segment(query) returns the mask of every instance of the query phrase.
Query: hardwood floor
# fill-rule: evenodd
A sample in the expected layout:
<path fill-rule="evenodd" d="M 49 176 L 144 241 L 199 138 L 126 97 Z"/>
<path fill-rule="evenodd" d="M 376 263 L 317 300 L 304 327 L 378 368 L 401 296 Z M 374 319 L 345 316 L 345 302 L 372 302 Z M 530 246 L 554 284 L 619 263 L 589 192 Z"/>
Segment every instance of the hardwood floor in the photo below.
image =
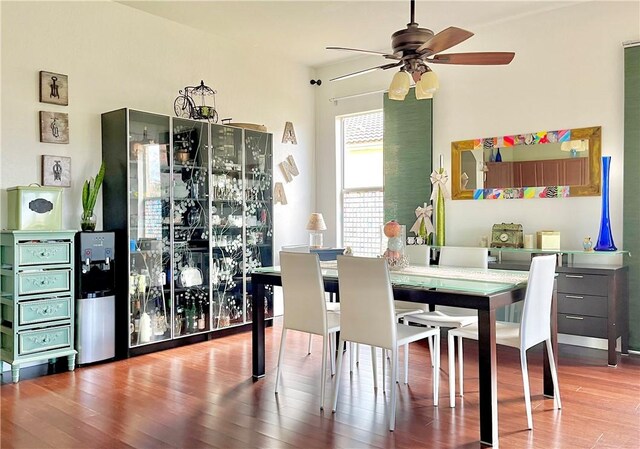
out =
<path fill-rule="evenodd" d="M 346 373 L 341 384 L 337 414 L 330 413 L 331 385 L 327 384 L 326 412 L 319 410 L 320 338 L 315 339 L 313 355 L 306 356 L 307 336 L 290 331 L 279 396 L 274 394 L 275 369 L 281 328 L 278 322 L 266 332 L 267 376 L 258 382 L 251 381 L 251 337 L 249 333 L 111 363 L 80 368 L 73 372 L 22 380 L 18 384 L 4 383 L 1 387 L 1 448 L 205 448 L 246 448 L 250 447 L 315 448 L 333 447 L 350 448 L 479 448 L 477 353 L 473 342 L 465 342 L 465 395 L 452 410 L 448 405 L 448 386 L 446 370 L 446 338 L 443 345 L 440 406 L 433 407 L 427 344 L 411 344 L 409 385 L 399 385 L 396 432 L 388 432 L 388 407 L 390 395 L 373 389 L 370 350 L 361 350 L 361 361 L 350 380 Z M 562 345 L 558 366 L 563 410 L 554 410 L 553 400 L 542 398 L 541 350 L 532 349 L 529 355 L 534 431 L 527 431 L 518 352 L 502 346 L 498 352 L 499 431 L 502 448 L 640 448 L 640 357 L 623 357 L 617 368 L 606 367 L 606 351 L 584 351 Z M 342 366 L 348 372 L 348 358 Z"/>

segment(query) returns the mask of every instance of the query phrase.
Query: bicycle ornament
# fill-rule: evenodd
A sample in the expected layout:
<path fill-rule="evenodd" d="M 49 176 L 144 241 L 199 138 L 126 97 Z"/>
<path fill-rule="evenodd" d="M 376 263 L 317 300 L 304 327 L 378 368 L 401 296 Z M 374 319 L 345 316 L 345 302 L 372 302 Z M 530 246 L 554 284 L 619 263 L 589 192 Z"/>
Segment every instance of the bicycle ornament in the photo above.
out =
<path fill-rule="evenodd" d="M 174 111 L 177 117 L 188 118 L 198 120 L 206 120 L 211 123 L 218 123 L 218 114 L 215 105 L 215 97 L 216 91 L 205 85 L 202 79 L 200 85 L 196 86 L 187 86 L 183 89 L 178 91 L 180 95 L 174 100 Z M 205 103 L 205 97 L 213 96 L 213 106 L 210 106 Z M 194 98 L 200 97 L 200 105 L 196 105 Z"/>

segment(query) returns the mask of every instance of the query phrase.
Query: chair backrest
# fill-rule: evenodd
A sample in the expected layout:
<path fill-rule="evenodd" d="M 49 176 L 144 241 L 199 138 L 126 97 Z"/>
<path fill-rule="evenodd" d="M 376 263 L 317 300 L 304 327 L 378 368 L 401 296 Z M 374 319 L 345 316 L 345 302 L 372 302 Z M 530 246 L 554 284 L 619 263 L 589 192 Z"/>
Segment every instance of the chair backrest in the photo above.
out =
<path fill-rule="evenodd" d="M 280 258 L 284 305 L 284 324 L 286 328 L 323 335 L 327 326 L 325 295 L 318 254 L 288 252 L 280 251 Z"/>
<path fill-rule="evenodd" d="M 439 265 L 444 266 L 476 268 L 488 269 L 488 248 L 478 247 L 463 247 L 445 246 L 440 249 Z"/>
<path fill-rule="evenodd" d="M 385 259 L 348 256 L 338 256 L 337 260 L 341 311 L 341 339 L 383 348 L 392 349 L 396 341 L 396 327 L 393 303 L 393 293 L 390 281 L 388 269 Z"/>
<path fill-rule="evenodd" d="M 430 247 L 427 245 L 407 245 L 405 248 L 405 255 L 408 260 L 410 265 L 419 266 L 429 266 L 430 262 Z"/>
<path fill-rule="evenodd" d="M 527 288 L 524 301 L 520 332 L 521 349 L 525 350 L 549 338 L 550 338 L 550 325 L 551 305 L 555 275 L 556 255 L 548 255 L 546 256 L 539 256 L 532 259 L 528 280 Z"/>
<path fill-rule="evenodd" d="M 310 253 L 310 249 L 309 245 L 290 245 L 286 246 L 282 246 L 281 251 L 286 252 L 306 253 Z"/>

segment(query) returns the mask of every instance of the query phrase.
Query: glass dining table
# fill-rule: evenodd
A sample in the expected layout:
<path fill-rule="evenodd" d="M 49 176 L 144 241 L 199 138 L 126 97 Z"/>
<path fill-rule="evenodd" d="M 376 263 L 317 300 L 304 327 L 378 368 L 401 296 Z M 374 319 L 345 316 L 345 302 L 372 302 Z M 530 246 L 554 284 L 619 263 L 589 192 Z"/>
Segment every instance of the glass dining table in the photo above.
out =
<path fill-rule="evenodd" d="M 430 308 L 440 305 L 477 310 L 478 317 L 478 361 L 480 428 L 480 442 L 494 447 L 498 446 L 497 384 L 496 351 L 496 311 L 501 308 L 524 300 L 529 272 L 486 269 L 430 266 L 410 266 L 398 271 L 391 271 L 390 276 L 395 300 L 429 304 Z M 252 294 L 252 327 L 253 377 L 257 379 L 265 376 L 265 286 L 282 286 L 280 267 L 264 267 L 256 270 L 251 276 Z M 336 261 L 321 263 L 325 291 L 339 295 L 339 279 Z M 544 395 L 552 399 L 554 393 L 550 368 L 544 347 L 543 365 Z M 557 361 L 557 346 L 556 289 L 554 284 L 551 318 L 552 347 Z"/>

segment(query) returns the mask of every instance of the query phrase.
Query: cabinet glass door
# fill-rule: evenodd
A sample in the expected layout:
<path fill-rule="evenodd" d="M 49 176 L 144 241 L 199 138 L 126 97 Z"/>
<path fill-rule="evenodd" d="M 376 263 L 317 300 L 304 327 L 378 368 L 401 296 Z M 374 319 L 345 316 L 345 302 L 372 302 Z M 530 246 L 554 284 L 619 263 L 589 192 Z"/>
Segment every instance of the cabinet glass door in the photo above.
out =
<path fill-rule="evenodd" d="M 165 289 L 170 258 L 169 235 L 169 205 L 165 199 L 169 199 L 170 183 L 165 174 L 169 172 L 169 117 L 133 111 L 129 111 L 129 175 L 128 186 L 129 216 L 129 291 L 130 347 L 171 339 L 171 294 Z"/>
<path fill-rule="evenodd" d="M 218 125 L 211 125 L 211 143 L 212 147 L 210 188 L 211 200 L 211 273 L 213 328 L 219 329 L 243 323 L 244 314 L 243 297 L 243 180 L 242 173 L 243 163 L 242 140 L 242 130 L 235 128 Z"/>
<path fill-rule="evenodd" d="M 207 123 L 177 118 L 172 118 L 172 160 L 171 171 L 167 174 L 173 187 L 172 194 L 172 226 L 173 264 L 172 268 L 174 300 L 173 336 L 179 337 L 204 332 L 211 330 L 211 292 L 209 278 L 210 269 L 209 214 L 209 140 Z"/>
<path fill-rule="evenodd" d="M 246 129 L 244 138 L 245 158 L 244 182 L 246 207 L 245 211 L 246 243 L 244 262 L 244 269 L 246 274 L 245 291 L 245 321 L 251 321 L 252 305 L 250 275 L 256 268 L 273 265 L 273 257 L 272 250 L 273 244 L 272 209 L 272 135 Z M 265 317 L 273 317 L 273 298 L 271 286 L 265 292 Z"/>

